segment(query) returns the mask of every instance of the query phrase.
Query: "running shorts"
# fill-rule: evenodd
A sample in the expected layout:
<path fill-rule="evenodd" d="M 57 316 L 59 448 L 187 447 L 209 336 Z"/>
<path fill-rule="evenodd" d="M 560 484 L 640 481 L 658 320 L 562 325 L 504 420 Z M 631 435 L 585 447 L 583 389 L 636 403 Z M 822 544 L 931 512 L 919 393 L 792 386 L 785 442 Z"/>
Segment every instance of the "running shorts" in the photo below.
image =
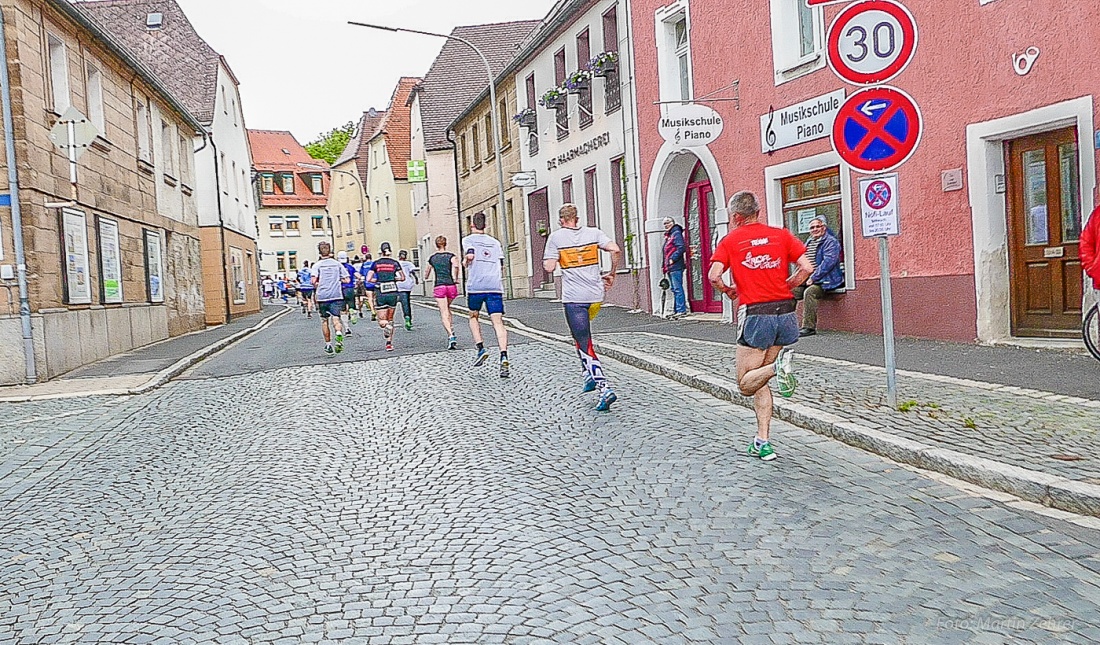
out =
<path fill-rule="evenodd" d="M 399 292 L 392 292 L 388 293 L 376 293 L 376 307 L 379 309 L 391 309 L 396 307 L 399 299 Z"/>
<path fill-rule="evenodd" d="M 795 344 L 799 338 L 799 330 L 795 307 L 795 299 L 739 306 L 737 317 L 737 344 L 744 346 L 764 350 L 777 346 L 785 346 Z"/>
<path fill-rule="evenodd" d="M 458 293 L 457 289 L 457 285 L 451 284 L 453 285 L 439 285 L 434 287 L 433 294 L 434 298 L 445 298 L 449 300 L 453 300 L 457 298 Z"/>
<path fill-rule="evenodd" d="M 467 295 L 467 305 L 469 310 L 473 312 L 480 312 L 483 306 L 490 315 L 504 313 L 503 294 L 499 293 L 472 293 Z"/>
<path fill-rule="evenodd" d="M 349 310 L 356 308 L 356 297 L 354 288 L 345 288 L 343 291 L 343 300 L 345 307 Z"/>
<path fill-rule="evenodd" d="M 315 290 L 311 287 L 312 288 L 305 288 L 299 289 L 299 293 L 302 297 L 302 298 L 307 300 L 312 298 Z"/>
<path fill-rule="evenodd" d="M 339 318 L 342 314 L 344 302 L 343 300 L 334 300 L 330 301 L 319 302 L 317 305 L 318 311 L 323 320 L 331 317 L 335 317 Z"/>

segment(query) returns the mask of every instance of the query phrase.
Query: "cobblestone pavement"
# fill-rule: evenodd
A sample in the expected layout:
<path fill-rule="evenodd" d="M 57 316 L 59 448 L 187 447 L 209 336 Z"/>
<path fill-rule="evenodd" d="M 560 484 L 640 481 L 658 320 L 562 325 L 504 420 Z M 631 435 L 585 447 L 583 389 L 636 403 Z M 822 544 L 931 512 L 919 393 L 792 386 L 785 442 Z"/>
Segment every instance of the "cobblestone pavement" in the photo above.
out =
<path fill-rule="evenodd" d="M 796 373 L 800 385 L 795 400 L 857 421 L 861 424 L 926 443 L 933 443 L 994 460 L 1078 480 L 1100 483 L 1100 408 L 1071 403 L 1057 395 L 1046 398 L 904 375 L 898 378 L 898 400 L 905 412 L 894 411 L 885 404 L 885 370 L 812 356 L 797 355 Z M 597 343 L 602 341 L 665 358 L 736 382 L 734 347 L 725 344 L 646 333 L 611 333 L 597 336 Z M 1056 460 L 1053 455 L 1077 456 L 1077 461 Z M 716 333 L 734 335 L 733 328 L 721 327 Z"/>
<path fill-rule="evenodd" d="M 491 367 L 470 369 L 468 352 L 412 352 L 374 360 L 281 367 L 298 349 L 270 343 L 266 370 L 218 365 L 240 360 L 232 350 L 210 360 L 213 378 L 192 378 L 67 419 L 2 458 L 23 465 L 0 477 L 0 643 L 731 643 L 1090 643 L 1100 641 L 1100 531 L 964 492 L 877 457 L 784 424 L 776 424 L 780 460 L 766 464 L 742 455 L 752 429 L 751 412 L 613 361 L 607 365 L 621 398 L 612 414 L 597 414 L 580 392 L 575 355 L 557 344 L 527 343 L 512 350 L 513 378 L 500 380 Z M 272 412 L 271 392 L 294 392 L 297 403 Z M 268 334 L 306 325 L 298 318 L 280 320 Z"/>

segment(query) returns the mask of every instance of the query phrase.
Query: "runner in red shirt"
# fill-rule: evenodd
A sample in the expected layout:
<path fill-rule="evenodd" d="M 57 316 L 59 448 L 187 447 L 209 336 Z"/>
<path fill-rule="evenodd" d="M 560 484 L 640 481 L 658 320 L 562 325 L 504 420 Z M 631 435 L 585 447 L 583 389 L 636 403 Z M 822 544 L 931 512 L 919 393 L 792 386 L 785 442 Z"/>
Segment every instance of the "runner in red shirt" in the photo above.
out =
<path fill-rule="evenodd" d="M 812 273 L 813 269 L 804 245 L 786 229 L 771 227 L 758 221 L 760 209 L 755 195 L 747 190 L 734 194 L 729 203 L 731 231 L 719 244 L 713 255 L 708 277 L 715 289 L 734 299 L 739 298 L 736 359 L 739 389 L 743 395 L 753 397 L 758 427 L 756 437 L 747 450 L 750 455 L 769 462 L 777 457 L 769 441 L 770 425 L 773 409 L 773 399 L 768 383 L 772 377 L 778 375 L 780 394 L 786 397 L 793 395 L 796 384 L 792 369 L 793 353 L 784 347 L 798 341 L 799 331 L 792 288 L 803 283 Z M 728 269 L 731 273 L 735 287 L 726 284 L 722 277 Z M 793 262 L 798 268 L 793 275 L 788 270 Z"/>

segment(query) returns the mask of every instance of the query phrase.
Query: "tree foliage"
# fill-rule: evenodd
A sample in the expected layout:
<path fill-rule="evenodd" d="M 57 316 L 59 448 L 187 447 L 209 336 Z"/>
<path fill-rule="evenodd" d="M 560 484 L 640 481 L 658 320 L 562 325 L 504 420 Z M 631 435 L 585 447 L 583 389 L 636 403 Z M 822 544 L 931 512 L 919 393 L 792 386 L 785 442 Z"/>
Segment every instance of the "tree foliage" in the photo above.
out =
<path fill-rule="evenodd" d="M 355 129 L 355 123 L 350 121 L 345 124 L 320 135 L 314 140 L 304 146 L 309 155 L 316 159 L 322 159 L 332 165 L 346 147 Z"/>

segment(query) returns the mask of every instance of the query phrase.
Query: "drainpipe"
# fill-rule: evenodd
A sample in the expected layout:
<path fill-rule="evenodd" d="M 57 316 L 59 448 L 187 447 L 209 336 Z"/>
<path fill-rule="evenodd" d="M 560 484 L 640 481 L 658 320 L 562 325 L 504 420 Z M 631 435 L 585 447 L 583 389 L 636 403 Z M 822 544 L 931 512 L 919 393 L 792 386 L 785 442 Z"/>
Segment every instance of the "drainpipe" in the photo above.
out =
<path fill-rule="evenodd" d="M 220 257 L 223 279 L 222 285 L 225 290 L 225 321 L 227 325 L 232 319 L 231 304 L 231 298 L 226 257 L 227 252 L 223 209 L 222 202 L 222 193 L 220 185 L 220 158 L 216 144 L 211 133 L 203 131 L 204 148 L 208 142 L 211 147 L 214 159 L 215 181 L 220 242 Z"/>
<path fill-rule="evenodd" d="M 20 308 L 20 313 L 25 360 L 25 384 L 35 384 L 38 380 L 35 360 L 24 242 L 15 147 L 8 61 L 6 50 L 6 36 L 3 12 L 0 9 L 0 102 L 2 106 L 6 158 L 11 206 L 13 237 L 17 268 Z"/>
<path fill-rule="evenodd" d="M 452 156 L 454 168 L 455 184 L 455 197 L 456 215 L 458 226 L 458 240 L 456 240 L 456 247 L 459 252 L 458 256 L 464 259 L 460 263 L 463 276 L 463 282 L 465 282 L 466 276 L 465 249 L 461 249 L 461 241 L 463 237 L 463 220 L 461 211 L 459 173 L 458 147 L 453 136 L 455 134 L 453 130 L 446 130 L 446 139 L 452 144 Z"/>

